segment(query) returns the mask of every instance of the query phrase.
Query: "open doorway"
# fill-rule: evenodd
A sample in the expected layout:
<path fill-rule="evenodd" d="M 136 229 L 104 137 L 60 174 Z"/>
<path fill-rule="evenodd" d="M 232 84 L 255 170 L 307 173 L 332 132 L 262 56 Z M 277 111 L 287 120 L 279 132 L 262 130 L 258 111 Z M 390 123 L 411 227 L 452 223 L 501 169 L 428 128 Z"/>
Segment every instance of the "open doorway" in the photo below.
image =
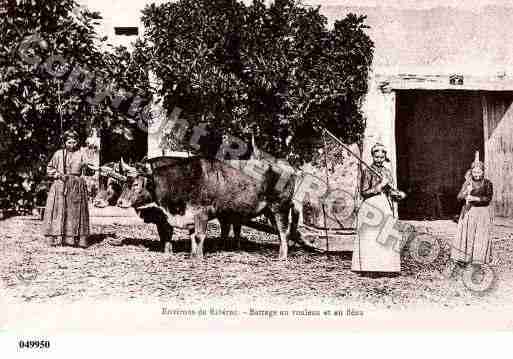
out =
<path fill-rule="evenodd" d="M 398 188 L 407 192 L 409 196 L 399 204 L 399 218 L 404 219 L 432 219 L 453 218 L 459 213 L 461 206 L 456 197 L 464 180 L 464 176 L 474 158 L 475 151 L 479 151 L 484 161 L 484 138 L 482 102 L 479 93 L 474 91 L 446 91 L 406 90 L 397 92 L 396 113 L 396 131 Z"/>

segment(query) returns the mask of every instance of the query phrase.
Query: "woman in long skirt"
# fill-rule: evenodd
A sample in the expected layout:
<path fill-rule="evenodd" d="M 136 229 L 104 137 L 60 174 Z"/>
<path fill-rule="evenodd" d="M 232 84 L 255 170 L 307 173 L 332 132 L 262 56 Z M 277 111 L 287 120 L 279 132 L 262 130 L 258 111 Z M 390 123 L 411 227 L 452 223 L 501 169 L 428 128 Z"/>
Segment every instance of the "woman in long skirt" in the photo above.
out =
<path fill-rule="evenodd" d="M 78 149 L 78 134 L 74 131 L 68 131 L 64 133 L 65 148 L 57 151 L 53 156 L 47 167 L 48 176 L 55 180 L 49 189 L 44 218 L 44 233 L 50 240 L 50 245 L 58 245 L 62 244 L 83 247 L 87 247 L 87 239 L 90 233 L 87 188 L 85 180 L 81 177 L 83 169 L 88 165 L 86 155 Z"/>
<path fill-rule="evenodd" d="M 393 201 L 404 198 L 405 194 L 394 189 L 394 183 L 391 171 L 384 166 L 384 162 L 388 161 L 385 148 L 382 144 L 377 144 L 372 147 L 371 152 L 373 159 L 373 164 L 362 172 L 362 179 L 361 194 L 364 200 L 358 210 L 357 225 L 357 238 L 353 252 L 352 261 L 352 272 L 381 274 L 386 273 L 399 273 L 401 268 L 400 251 L 382 237 L 383 225 L 368 225 L 375 218 L 380 218 L 384 221 L 394 216 Z"/>
<path fill-rule="evenodd" d="M 484 178 L 484 166 L 483 162 L 477 160 L 472 164 L 471 171 L 466 175 L 466 180 L 457 196 L 458 200 L 465 202 L 460 215 L 458 223 L 456 236 L 451 251 L 451 259 L 461 265 L 465 266 L 469 264 L 487 264 L 491 262 L 492 254 L 490 236 L 490 231 L 492 220 L 490 204 L 493 196 L 493 185 L 488 179 Z"/>

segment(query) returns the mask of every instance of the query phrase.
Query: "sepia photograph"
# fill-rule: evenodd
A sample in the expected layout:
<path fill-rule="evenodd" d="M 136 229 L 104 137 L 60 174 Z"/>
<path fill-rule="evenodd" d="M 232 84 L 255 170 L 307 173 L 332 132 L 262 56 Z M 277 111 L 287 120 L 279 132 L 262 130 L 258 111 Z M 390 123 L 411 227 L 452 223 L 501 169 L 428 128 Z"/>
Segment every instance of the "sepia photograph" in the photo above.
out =
<path fill-rule="evenodd" d="M 18 351 L 48 351 L 54 344 L 47 336 L 60 333 L 133 334 L 208 331 L 332 331 L 513 331 L 513 39 L 509 33 L 513 7 L 509 0 L 129 0 L 0 0 L 0 335 L 16 334 Z"/>

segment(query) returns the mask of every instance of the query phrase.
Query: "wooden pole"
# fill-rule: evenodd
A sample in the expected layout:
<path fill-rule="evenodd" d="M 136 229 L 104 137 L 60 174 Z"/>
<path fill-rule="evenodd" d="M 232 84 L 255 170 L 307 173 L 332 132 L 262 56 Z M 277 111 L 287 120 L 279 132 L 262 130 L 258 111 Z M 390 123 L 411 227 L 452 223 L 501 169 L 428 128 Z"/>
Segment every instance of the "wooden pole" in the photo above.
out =
<path fill-rule="evenodd" d="M 57 85 L 58 105 L 58 109 L 60 121 L 60 133 L 61 141 L 63 144 L 63 170 L 64 178 L 62 179 L 63 183 L 63 189 L 62 193 L 63 199 L 63 205 L 62 209 L 63 211 L 61 219 L 61 232 L 62 242 L 66 242 L 66 236 L 65 229 L 66 231 L 67 211 L 67 203 L 66 199 L 67 195 L 66 186 L 66 162 L 67 151 L 65 147 L 65 144 L 63 140 L 63 129 L 62 108 L 62 104 L 60 94 L 60 83 L 56 80 Z"/>
<path fill-rule="evenodd" d="M 383 178 L 380 173 L 376 171 L 364 161 L 356 154 L 353 152 L 341 141 L 329 131 L 326 129 L 323 130 L 329 135 L 337 142 L 348 152 L 352 155 L 362 164 L 374 174 L 380 178 L 381 179 Z M 391 189 L 397 191 L 397 189 L 393 188 Z"/>
<path fill-rule="evenodd" d="M 328 167 L 327 148 L 325 135 L 323 132 L 322 138 L 323 136 L 324 150 L 325 163 L 326 181 L 326 185 L 329 192 L 330 185 L 329 187 L 329 176 Z M 322 204 L 323 216 L 323 222 L 325 230 L 326 240 L 326 249 L 329 256 L 329 238 L 328 234 L 326 216 L 325 203 Z"/>
<path fill-rule="evenodd" d="M 372 172 L 381 178 L 381 175 L 370 166 L 364 161 L 356 154 L 350 149 L 341 141 L 329 131 L 326 129 L 323 130 L 329 135 L 336 141 L 347 151 L 351 154 L 362 164 L 366 167 Z"/>

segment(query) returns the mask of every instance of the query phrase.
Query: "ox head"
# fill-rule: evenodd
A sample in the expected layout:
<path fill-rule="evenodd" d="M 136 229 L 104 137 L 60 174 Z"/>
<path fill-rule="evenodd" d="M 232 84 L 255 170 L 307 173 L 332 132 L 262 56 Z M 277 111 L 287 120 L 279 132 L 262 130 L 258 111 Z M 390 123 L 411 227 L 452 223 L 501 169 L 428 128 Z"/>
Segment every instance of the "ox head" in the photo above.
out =
<path fill-rule="evenodd" d="M 122 192 L 122 185 L 115 180 L 109 177 L 107 184 L 107 189 L 99 192 L 94 199 L 93 203 L 95 207 L 104 208 L 104 207 L 116 205 L 117 202 Z"/>
<path fill-rule="evenodd" d="M 131 167 L 125 164 L 124 165 L 124 170 L 126 170 L 128 180 L 126 188 L 116 204 L 120 207 L 125 208 L 133 207 L 136 209 L 153 202 L 154 201 L 153 188 L 153 184 L 151 168 L 145 164 L 137 164 L 136 167 Z"/>
<path fill-rule="evenodd" d="M 93 202 L 94 206 L 102 208 L 115 205 L 119 202 L 120 198 L 124 198 L 126 196 L 127 188 L 129 188 L 131 184 L 131 180 L 137 175 L 135 168 L 127 165 L 122 158 L 119 162 L 112 162 L 100 167 L 106 177 L 108 177 L 107 185 L 106 189 L 99 192 L 96 196 Z"/>

